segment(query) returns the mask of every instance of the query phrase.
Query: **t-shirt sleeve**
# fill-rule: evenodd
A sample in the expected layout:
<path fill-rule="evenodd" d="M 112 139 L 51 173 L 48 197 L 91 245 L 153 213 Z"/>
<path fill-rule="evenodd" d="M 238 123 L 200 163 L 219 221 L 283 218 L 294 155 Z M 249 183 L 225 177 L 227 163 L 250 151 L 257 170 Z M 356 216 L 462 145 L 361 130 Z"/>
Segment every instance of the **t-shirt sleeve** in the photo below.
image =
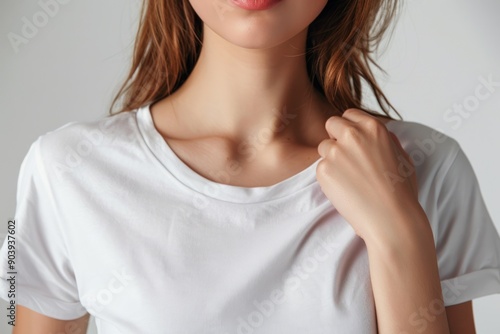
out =
<path fill-rule="evenodd" d="M 46 176 L 40 149 L 42 137 L 41 135 L 30 147 L 21 164 L 17 185 L 16 207 L 15 216 L 9 224 L 8 232 L 0 250 L 0 297 L 10 303 L 13 299 L 17 305 L 21 305 L 37 312 L 56 319 L 69 320 L 78 318 L 87 313 L 85 309 L 80 302 L 76 282 L 65 239 L 61 227 L 63 222 L 59 220 L 55 207 L 49 183 Z"/>
<path fill-rule="evenodd" d="M 445 306 L 459 304 L 480 297 L 500 292 L 500 238 L 489 214 L 482 196 L 477 178 L 469 161 L 460 146 L 456 144 L 456 153 L 442 179 L 437 197 L 438 226 L 436 242 L 436 249 L 442 289 Z"/>

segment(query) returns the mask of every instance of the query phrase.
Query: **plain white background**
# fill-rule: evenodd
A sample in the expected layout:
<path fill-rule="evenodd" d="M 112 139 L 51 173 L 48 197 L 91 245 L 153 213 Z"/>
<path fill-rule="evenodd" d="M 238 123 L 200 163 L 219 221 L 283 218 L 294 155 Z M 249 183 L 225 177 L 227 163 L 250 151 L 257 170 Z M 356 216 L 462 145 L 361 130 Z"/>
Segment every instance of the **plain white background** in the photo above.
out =
<path fill-rule="evenodd" d="M 113 96 L 127 71 L 141 0 L 78 1 L 74 0 L 62 0 L 57 13 L 51 17 L 16 51 L 9 41 L 9 33 L 22 34 L 23 20 L 33 21 L 42 9 L 38 1 L 25 1 L 3 0 L 0 6 L 0 107 L 2 118 L 0 131 L 2 156 L 0 202 L 1 214 L 0 237 L 4 238 L 8 220 L 14 216 L 16 185 L 20 164 L 30 145 L 38 136 L 71 121 L 91 120 L 105 116 Z M 390 100 L 402 114 L 405 120 L 417 121 L 438 129 L 458 140 L 471 161 L 479 180 L 482 192 L 496 227 L 500 232 L 500 207 L 497 201 L 499 195 L 500 145 L 500 45 L 498 41 L 500 4 L 498 0 L 415 0 L 406 2 L 387 50 L 379 59 L 389 76 L 379 75 L 380 83 Z M 478 333 L 498 333 L 500 329 L 500 294 L 474 299 L 475 320 Z M 476 87 L 489 77 L 497 83 L 489 97 L 480 100 L 475 97 Z M 6 303 L 1 301 L 0 333 L 11 333 L 4 314 Z M 453 104 L 465 104 L 470 111 L 461 115 L 453 112 Z M 93 322 L 88 333 L 95 333 Z M 144 296 L 144 303 L 150 297 Z"/>

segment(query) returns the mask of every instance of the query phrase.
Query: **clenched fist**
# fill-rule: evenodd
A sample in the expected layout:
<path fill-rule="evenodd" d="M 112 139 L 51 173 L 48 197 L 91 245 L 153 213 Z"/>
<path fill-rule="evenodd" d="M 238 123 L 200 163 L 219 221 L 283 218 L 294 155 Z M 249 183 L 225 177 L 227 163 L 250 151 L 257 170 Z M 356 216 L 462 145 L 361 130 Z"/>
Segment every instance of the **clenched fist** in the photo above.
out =
<path fill-rule="evenodd" d="M 383 236 L 387 234 L 396 234 L 403 225 L 408 223 L 405 217 L 414 213 L 422 214 L 422 209 L 418 201 L 418 192 L 415 172 L 401 177 L 399 168 L 402 158 L 408 164 L 412 166 L 411 160 L 400 144 L 396 136 L 387 130 L 383 122 L 371 115 L 358 109 L 347 109 L 342 116 L 331 116 L 324 125 L 331 138 L 322 141 L 318 147 L 318 151 L 323 159 L 318 163 L 316 170 L 317 178 L 323 192 L 342 216 L 351 224 L 357 235 L 364 239 L 375 236 Z M 389 175 L 398 175 L 397 183 L 390 179 Z"/>

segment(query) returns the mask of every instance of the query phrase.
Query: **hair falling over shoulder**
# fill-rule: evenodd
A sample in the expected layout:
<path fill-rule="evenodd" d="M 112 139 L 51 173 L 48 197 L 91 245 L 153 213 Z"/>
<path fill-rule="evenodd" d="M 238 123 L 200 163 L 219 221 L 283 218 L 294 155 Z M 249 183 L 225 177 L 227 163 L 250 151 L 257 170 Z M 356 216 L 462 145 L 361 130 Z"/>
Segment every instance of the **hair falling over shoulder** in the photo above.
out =
<path fill-rule="evenodd" d="M 373 60 L 373 53 L 378 47 L 382 38 L 396 16 L 399 8 L 399 0 L 337 0 L 328 2 L 322 12 L 309 26 L 306 49 L 306 57 L 309 76 L 315 87 L 335 109 L 343 111 L 350 108 L 358 108 L 377 115 L 382 113 L 366 108 L 362 100 L 362 78 L 372 91 L 383 114 L 390 116 L 390 109 L 400 116 L 379 87 L 370 68 L 370 62 L 385 74 L 387 73 Z M 193 69 L 200 53 L 202 42 L 203 23 L 187 0 L 144 0 L 140 15 L 139 27 L 135 43 L 130 71 L 113 100 L 109 111 L 110 115 L 135 109 L 167 97 L 183 84 Z M 114 110 L 119 103 L 119 108 Z"/>

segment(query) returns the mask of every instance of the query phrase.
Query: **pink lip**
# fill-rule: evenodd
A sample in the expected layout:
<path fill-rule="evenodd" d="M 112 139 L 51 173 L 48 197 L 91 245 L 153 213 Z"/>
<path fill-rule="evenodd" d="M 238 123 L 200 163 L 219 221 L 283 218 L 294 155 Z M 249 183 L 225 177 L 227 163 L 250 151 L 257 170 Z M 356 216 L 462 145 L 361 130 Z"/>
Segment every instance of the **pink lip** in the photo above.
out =
<path fill-rule="evenodd" d="M 244 9 L 251 10 L 263 10 L 268 9 L 275 5 L 276 4 L 282 0 L 231 0 L 234 4 Z"/>

